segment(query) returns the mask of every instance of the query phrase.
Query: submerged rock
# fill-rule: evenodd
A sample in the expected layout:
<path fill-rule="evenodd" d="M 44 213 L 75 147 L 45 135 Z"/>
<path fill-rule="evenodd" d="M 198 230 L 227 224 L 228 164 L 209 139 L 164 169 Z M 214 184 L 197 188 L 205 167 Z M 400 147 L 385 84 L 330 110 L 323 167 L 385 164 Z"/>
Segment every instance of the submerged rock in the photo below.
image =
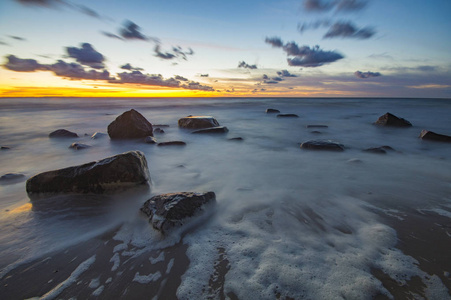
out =
<path fill-rule="evenodd" d="M 412 125 L 410 122 L 402 118 L 400 118 L 392 114 L 387 112 L 387 113 L 378 118 L 378 120 L 373 124 L 375 125 L 384 126 L 403 127 L 411 127 Z"/>
<path fill-rule="evenodd" d="M 173 227 L 183 225 L 184 220 L 195 215 L 200 210 L 203 205 L 211 202 L 215 202 L 216 197 L 214 192 L 199 193 L 191 192 L 183 192 L 179 193 L 173 193 L 158 195 L 151 198 L 145 202 L 141 209 L 141 211 L 149 217 L 149 222 L 152 224 L 153 228 L 163 233 Z"/>
<path fill-rule="evenodd" d="M 162 134 L 166 132 L 162 129 L 160 128 L 155 128 L 153 132 L 158 134 Z"/>
<path fill-rule="evenodd" d="M 137 111 L 133 109 L 125 112 L 116 118 L 113 122 L 108 125 L 108 134 L 111 139 L 135 139 L 144 138 L 147 136 L 153 136 L 153 131 L 151 123 L 143 116 Z"/>
<path fill-rule="evenodd" d="M 268 108 L 267 110 L 266 108 L 266 113 L 280 113 L 280 111 L 276 109 Z"/>
<path fill-rule="evenodd" d="M 438 141 L 443 142 L 451 142 L 451 136 L 444 135 L 435 133 L 435 132 L 430 131 L 426 130 L 422 130 L 419 137 L 420 138 L 424 140 Z"/>
<path fill-rule="evenodd" d="M 178 120 L 178 126 L 183 128 L 192 129 L 200 129 L 220 126 L 220 125 L 216 119 L 210 116 L 187 116 L 189 117 L 182 118 Z"/>
<path fill-rule="evenodd" d="M 65 129 L 59 129 L 50 133 L 49 136 L 51 138 L 77 138 L 78 136 L 79 135 L 75 133 L 67 130 Z"/>
<path fill-rule="evenodd" d="M 279 114 L 278 113 L 277 118 L 297 118 L 300 117 L 296 114 Z"/>
<path fill-rule="evenodd" d="M 245 140 L 241 137 L 233 137 L 235 138 L 230 138 L 227 140 L 234 141 L 241 141 Z"/>
<path fill-rule="evenodd" d="M 91 137 L 91 139 L 96 139 L 103 138 L 107 136 L 107 134 L 99 132 L 95 132 Z"/>
<path fill-rule="evenodd" d="M 77 150 L 81 150 L 86 149 L 91 147 L 90 145 L 79 143 L 73 143 L 68 147 L 71 149 Z"/>
<path fill-rule="evenodd" d="M 3 150 L 10 150 L 11 148 L 7 146 L 1 146 L 0 149 Z"/>
<path fill-rule="evenodd" d="M 380 147 L 376 147 L 368 148 L 363 150 L 364 152 L 368 152 L 378 154 L 386 154 L 388 150 L 389 151 L 395 151 L 392 147 L 388 146 L 382 146 Z"/>
<path fill-rule="evenodd" d="M 8 173 L 6 174 L 5 174 L 0 177 L 0 181 L 10 181 L 20 179 L 25 177 L 25 175 L 20 173 Z"/>
<path fill-rule="evenodd" d="M 131 187 L 142 184 L 146 184 L 150 177 L 146 159 L 143 153 L 139 151 L 131 151 L 120 154 L 97 161 L 92 162 L 81 165 L 46 172 L 38 174 L 28 179 L 26 183 L 26 190 L 29 196 L 44 193 L 103 193 Z"/>
<path fill-rule="evenodd" d="M 319 150 L 338 151 L 344 151 L 345 148 L 344 145 L 331 141 L 313 140 L 302 143 L 300 146 L 302 149 L 315 150 Z"/>
<path fill-rule="evenodd" d="M 144 138 L 144 143 L 152 144 L 156 144 L 157 142 L 156 138 L 155 138 L 152 136 L 148 136 Z"/>
<path fill-rule="evenodd" d="M 157 144 L 157 146 L 185 146 L 186 144 L 185 142 L 181 141 L 171 141 L 167 142 L 162 142 Z"/>
<path fill-rule="evenodd" d="M 228 128 L 224 126 L 217 126 L 219 127 L 214 127 L 202 129 L 197 130 L 192 132 L 194 134 L 199 134 L 216 133 L 226 133 L 228 132 Z"/>

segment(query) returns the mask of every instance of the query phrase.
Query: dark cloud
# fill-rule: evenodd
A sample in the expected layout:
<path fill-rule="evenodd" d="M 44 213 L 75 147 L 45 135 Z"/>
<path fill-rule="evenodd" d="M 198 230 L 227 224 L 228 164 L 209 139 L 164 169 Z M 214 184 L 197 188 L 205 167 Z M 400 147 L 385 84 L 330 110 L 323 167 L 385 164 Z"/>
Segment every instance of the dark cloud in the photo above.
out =
<path fill-rule="evenodd" d="M 172 49 L 176 56 L 185 60 L 187 60 L 187 56 L 189 55 L 193 55 L 194 53 L 194 51 L 190 48 L 188 48 L 188 51 L 184 51 L 181 46 L 176 46 L 172 48 Z"/>
<path fill-rule="evenodd" d="M 79 10 L 82 13 L 91 17 L 98 18 L 100 19 L 101 17 L 97 12 L 90 8 L 83 5 L 78 5 L 74 7 Z"/>
<path fill-rule="evenodd" d="M 18 2 L 24 5 L 36 6 L 40 6 L 49 7 L 59 3 L 63 2 L 65 1 L 57 0 L 16 0 L 16 2 Z"/>
<path fill-rule="evenodd" d="M 8 37 L 9 37 L 16 40 L 21 41 L 26 41 L 26 39 L 22 37 L 17 36 L 13 36 L 9 35 Z"/>
<path fill-rule="evenodd" d="M 250 65 L 243 61 L 241 61 L 240 63 L 239 61 L 238 68 L 254 69 L 257 69 L 257 65 L 253 64 L 255 65 Z"/>
<path fill-rule="evenodd" d="M 119 31 L 121 37 L 127 40 L 129 39 L 133 39 L 142 40 L 146 41 L 153 38 L 146 36 L 140 32 L 140 27 L 136 24 L 130 20 L 126 20 L 123 25 L 123 27 Z"/>
<path fill-rule="evenodd" d="M 280 81 L 272 80 L 265 80 L 264 83 L 269 84 L 278 84 L 279 82 Z"/>
<path fill-rule="evenodd" d="M 325 0 L 304 0 L 303 5 L 304 9 L 309 12 L 325 12 L 329 11 L 333 9 L 338 12 L 348 12 L 357 11 L 361 10 L 367 6 L 368 2 L 367 0 L 335 0 L 331 1 Z"/>
<path fill-rule="evenodd" d="M 103 63 L 104 59 L 104 56 L 93 48 L 91 44 L 87 43 L 82 43 L 81 48 L 71 47 L 67 47 L 66 50 L 70 58 L 74 58 L 81 64 L 89 66 L 93 68 L 99 69 L 105 67 Z"/>
<path fill-rule="evenodd" d="M 270 37 L 272 38 L 266 37 L 265 42 L 273 46 L 274 47 L 279 48 L 283 46 L 283 44 L 282 40 L 278 37 Z"/>
<path fill-rule="evenodd" d="M 33 72 L 39 70 L 44 70 L 46 69 L 44 65 L 42 65 L 35 60 L 33 59 L 22 59 L 17 57 L 13 55 L 10 55 L 6 57 L 8 61 L 7 62 L 4 66 L 4 68 L 14 71 L 21 72 Z"/>
<path fill-rule="evenodd" d="M 160 59 L 170 60 L 176 58 L 176 55 L 174 53 L 166 52 L 161 52 L 160 49 L 161 48 L 160 45 L 156 45 L 154 49 L 155 55 L 157 57 L 162 58 Z"/>
<path fill-rule="evenodd" d="M 171 52 L 167 51 L 163 52 L 160 45 L 156 45 L 154 49 L 155 55 L 155 56 L 165 60 L 180 59 L 187 60 L 187 56 L 189 55 L 193 55 L 194 51 L 190 48 L 186 51 L 183 50 L 182 47 L 178 46 L 172 47 L 172 51 Z"/>
<path fill-rule="evenodd" d="M 382 74 L 378 72 L 369 72 L 371 71 L 366 72 L 356 71 L 354 74 L 355 76 L 359 78 L 364 79 L 372 77 L 377 77 L 382 76 Z"/>
<path fill-rule="evenodd" d="M 432 72 L 437 70 L 437 67 L 435 66 L 423 65 L 425 66 L 419 66 L 415 68 L 418 70 L 424 72 Z"/>
<path fill-rule="evenodd" d="M 374 29 L 367 27 L 359 29 L 354 25 L 348 21 L 346 22 L 337 22 L 331 26 L 327 33 L 324 36 L 324 38 L 333 38 L 337 37 L 346 38 L 367 39 L 372 37 L 375 33 Z"/>
<path fill-rule="evenodd" d="M 108 37 L 117 39 L 121 40 L 125 40 L 123 38 L 115 34 L 103 31 L 101 31 L 102 34 Z"/>
<path fill-rule="evenodd" d="M 270 78 L 265 74 L 263 74 L 262 78 L 264 79 L 262 80 L 267 80 Z"/>
<path fill-rule="evenodd" d="M 200 77 L 209 77 L 209 74 L 200 74 Z"/>
<path fill-rule="evenodd" d="M 317 29 L 321 27 L 328 27 L 331 25 L 331 21 L 329 20 L 317 20 L 317 21 L 306 23 L 308 22 L 300 23 L 298 25 L 298 29 L 300 32 L 301 33 L 305 32 L 307 30 L 313 29 Z"/>
<path fill-rule="evenodd" d="M 128 64 L 125 64 L 119 67 L 122 69 L 127 70 L 131 71 L 129 70 L 133 70 L 140 71 L 144 69 L 137 67 L 130 66 L 132 65 L 130 63 L 126 63 Z"/>
<path fill-rule="evenodd" d="M 303 5 L 303 6 L 306 11 L 313 12 L 320 12 L 329 11 L 334 5 L 333 3 L 329 1 L 317 0 L 304 0 Z"/>
<path fill-rule="evenodd" d="M 282 77 L 299 77 L 296 75 L 292 74 L 287 70 L 280 70 L 282 71 L 278 71 L 277 74 Z"/>
<path fill-rule="evenodd" d="M 368 2 L 367 0 L 336 0 L 335 3 L 337 12 L 338 11 L 356 11 L 361 10 L 367 6 Z"/>
<path fill-rule="evenodd" d="M 0 45 L 10 46 L 9 45 L 9 44 L 5 42 L 0 40 Z"/>
<path fill-rule="evenodd" d="M 61 60 L 58 60 L 57 63 L 47 66 L 48 70 L 52 71 L 55 75 L 66 78 L 73 79 L 77 79 L 100 80 L 111 80 L 113 79 L 110 75 L 108 71 L 104 70 L 100 72 L 95 70 L 87 70 L 81 65 L 77 63 L 67 63 Z"/>
<path fill-rule="evenodd" d="M 175 78 L 176 80 L 183 81 L 190 81 L 188 79 L 182 76 L 176 75 Z"/>
<path fill-rule="evenodd" d="M 209 91 L 213 91 L 215 90 L 211 87 L 206 85 L 203 85 L 198 82 L 197 82 L 192 81 L 187 84 L 182 85 L 181 87 L 186 89 L 195 90 Z"/>

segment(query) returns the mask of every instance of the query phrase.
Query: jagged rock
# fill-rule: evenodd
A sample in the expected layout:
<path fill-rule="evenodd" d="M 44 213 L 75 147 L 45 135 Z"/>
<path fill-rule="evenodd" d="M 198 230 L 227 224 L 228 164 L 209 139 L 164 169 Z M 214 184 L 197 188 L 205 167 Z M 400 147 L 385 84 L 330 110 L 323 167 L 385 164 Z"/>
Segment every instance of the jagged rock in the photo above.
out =
<path fill-rule="evenodd" d="M 266 108 L 266 113 L 280 113 L 280 111 L 276 109 L 268 108 L 267 110 Z"/>
<path fill-rule="evenodd" d="M 146 184 L 150 177 L 146 159 L 143 153 L 139 151 L 131 151 L 85 164 L 46 172 L 38 174 L 28 179 L 26 183 L 26 190 L 30 197 L 45 193 L 94 193 L 99 194 L 131 187 L 142 184 Z"/>
<path fill-rule="evenodd" d="M 91 137 L 91 139 L 96 139 L 103 138 L 107 136 L 107 134 L 99 132 L 95 132 Z"/>
<path fill-rule="evenodd" d="M 157 146 L 185 146 L 186 144 L 185 142 L 181 141 L 171 141 L 167 142 L 162 142 L 157 144 Z"/>
<path fill-rule="evenodd" d="M 192 129 L 200 129 L 220 126 L 220 125 L 216 119 L 210 116 L 187 116 L 189 117 L 182 118 L 178 120 L 178 126 L 183 128 Z"/>
<path fill-rule="evenodd" d="M 426 130 L 422 130 L 419 137 L 420 138 L 424 140 L 438 141 L 443 142 L 451 142 L 451 136 L 444 135 L 435 133 L 435 132 L 430 131 Z"/>
<path fill-rule="evenodd" d="M 277 118 L 297 118 L 300 117 L 296 114 L 279 114 L 278 113 Z"/>
<path fill-rule="evenodd" d="M 374 123 L 375 125 L 384 126 L 403 127 L 411 127 L 412 125 L 410 122 L 402 118 L 400 118 L 392 114 L 387 112 L 387 113 L 378 118 L 378 120 Z"/>
<path fill-rule="evenodd" d="M 200 134 L 217 133 L 226 133 L 228 132 L 228 128 L 224 126 L 217 126 L 219 127 L 214 127 L 202 129 L 197 130 L 192 132 L 194 134 Z"/>
<path fill-rule="evenodd" d="M 72 143 L 69 147 L 70 149 L 79 150 L 87 149 L 87 148 L 91 147 L 90 145 L 78 143 Z"/>
<path fill-rule="evenodd" d="M 395 151 L 392 147 L 388 146 L 382 146 L 380 147 L 376 147 L 364 149 L 363 151 L 378 154 L 386 154 L 388 150 L 389 151 Z"/>
<path fill-rule="evenodd" d="M 328 126 L 326 125 L 307 125 L 306 128 L 328 128 Z"/>
<path fill-rule="evenodd" d="M 162 134 L 166 132 L 162 129 L 160 128 L 155 128 L 153 132 L 158 134 Z"/>
<path fill-rule="evenodd" d="M 315 150 L 319 150 L 338 151 L 344 151 L 345 148 L 344 145 L 335 142 L 329 141 L 316 140 L 313 140 L 302 143 L 300 146 L 302 149 Z"/>
<path fill-rule="evenodd" d="M 144 138 L 144 142 L 150 144 L 156 144 L 157 142 L 156 138 L 155 138 L 152 136 L 148 136 Z"/>
<path fill-rule="evenodd" d="M 149 221 L 153 227 L 155 229 L 163 233 L 173 227 L 183 225 L 183 221 L 190 217 L 194 216 L 201 208 L 204 205 L 208 203 L 215 202 L 216 197 L 214 192 L 199 193 L 191 192 L 182 192 L 180 193 L 173 193 L 158 195 L 151 198 L 145 202 L 141 209 L 142 212 L 149 217 Z"/>
<path fill-rule="evenodd" d="M 59 129 L 50 133 L 49 136 L 51 138 L 77 138 L 78 136 L 76 133 L 68 131 L 69 130 L 63 129 Z"/>
<path fill-rule="evenodd" d="M 121 115 L 116 118 L 113 122 L 108 125 L 108 134 L 111 139 L 135 139 L 144 138 L 147 136 L 153 136 L 153 131 L 151 123 L 144 117 L 140 113 L 133 109 L 125 112 Z"/>

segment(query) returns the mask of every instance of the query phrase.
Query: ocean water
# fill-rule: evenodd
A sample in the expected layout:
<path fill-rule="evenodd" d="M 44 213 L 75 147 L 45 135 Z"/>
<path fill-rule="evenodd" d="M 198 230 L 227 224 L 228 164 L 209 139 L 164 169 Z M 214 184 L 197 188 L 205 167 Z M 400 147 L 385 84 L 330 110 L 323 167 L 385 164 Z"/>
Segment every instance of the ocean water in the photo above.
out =
<path fill-rule="evenodd" d="M 449 264 L 436 274 L 423 270 L 421 261 L 402 246 L 400 240 L 401 230 L 394 223 L 407 224 L 411 215 L 427 215 L 444 235 L 439 244 L 430 244 L 441 253 L 451 246 L 451 144 L 423 141 L 418 138 L 422 128 L 451 136 L 451 100 L 441 99 L 78 99 L 0 99 L 0 145 L 11 147 L 0 152 L 0 176 L 7 173 L 22 173 L 25 177 L 12 181 L 0 181 L 0 276 L 3 280 L 24 264 L 42 259 L 108 232 L 114 232 L 112 239 L 116 244 L 105 259 L 109 264 L 101 270 L 102 277 L 90 278 L 88 270 L 101 258 L 94 255 L 81 262 L 64 283 L 56 282 L 43 294 L 32 295 L 52 299 L 83 286 L 95 297 L 106 298 L 113 282 L 120 282 L 126 264 L 134 285 L 169 285 L 171 272 L 177 268 L 177 259 L 171 258 L 166 249 L 184 245 L 189 262 L 175 287 L 174 295 L 180 299 L 208 298 L 255 299 L 372 299 L 379 295 L 389 298 L 396 297 L 374 270 L 380 270 L 401 286 L 417 278 L 422 282 L 420 297 L 442 299 L 449 297 Z M 25 190 L 25 180 L 38 173 L 93 161 L 131 150 L 141 150 L 147 158 L 151 179 L 149 187 L 111 195 L 59 195 L 46 200 L 44 207 L 30 201 Z M 140 206 L 153 195 L 184 191 L 215 191 L 217 200 L 216 206 L 164 238 L 155 232 L 139 212 Z M 96 132 L 106 133 L 108 124 L 124 111 L 135 108 L 153 124 L 168 124 L 164 134 L 154 134 L 159 142 L 181 140 L 187 142 L 185 147 L 159 147 L 136 141 L 113 142 L 107 137 L 93 140 L 89 137 Z M 194 135 L 177 127 L 178 119 L 188 115 L 211 115 L 230 130 L 226 135 Z M 309 151 L 300 149 L 300 143 L 313 139 L 332 140 L 347 146 L 345 152 Z M 371 124 L 388 111 L 411 122 L 412 128 L 381 128 Z M 79 139 L 49 139 L 48 134 L 59 127 L 78 133 Z M 152 266 L 164 262 L 164 270 L 146 274 L 140 273 L 139 267 L 145 256 Z M 277 118 L 275 114 L 265 114 L 267 108 L 279 109 L 283 113 L 296 113 L 300 118 Z M 365 152 L 361 150 L 386 145 L 396 149 L 384 155 Z M 89 149 L 76 151 L 67 148 L 74 141 L 91 145 Z M 87 205 L 66 205 L 70 199 Z M 327 125 L 327 128 L 307 128 L 307 125 Z M 428 234 L 418 237 L 428 243 Z M 229 140 L 241 136 L 243 141 Z"/>

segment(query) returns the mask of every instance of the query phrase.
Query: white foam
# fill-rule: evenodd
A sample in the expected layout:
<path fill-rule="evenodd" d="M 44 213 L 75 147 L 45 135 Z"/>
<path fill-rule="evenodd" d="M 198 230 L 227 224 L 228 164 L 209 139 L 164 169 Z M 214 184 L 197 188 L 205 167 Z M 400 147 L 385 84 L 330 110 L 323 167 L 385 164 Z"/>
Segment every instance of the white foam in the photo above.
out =
<path fill-rule="evenodd" d="M 162 251 L 159 255 L 159 256 L 155 258 L 151 257 L 149 257 L 149 262 L 150 260 L 151 264 L 156 264 L 158 262 L 164 261 L 165 257 L 165 253 Z"/>
<path fill-rule="evenodd" d="M 103 291 L 105 287 L 102 285 L 100 286 L 95 290 L 93 291 L 92 295 L 96 297 L 100 296 L 100 295 Z"/>
<path fill-rule="evenodd" d="M 135 275 L 133 281 L 138 282 L 142 284 L 146 284 L 157 280 L 162 276 L 160 272 L 158 271 L 155 273 L 151 273 L 147 275 L 140 275 L 140 274 L 138 271 Z"/>
<path fill-rule="evenodd" d="M 120 257 L 118 253 L 115 253 L 111 259 L 110 258 L 110 262 L 113 262 L 113 267 L 112 265 L 111 271 L 116 271 L 120 265 Z M 115 252 L 117 251 L 112 251 Z"/>
<path fill-rule="evenodd" d="M 173 257 L 169 262 L 167 266 L 166 273 L 167 274 L 169 274 L 172 269 L 172 268 L 174 264 L 175 259 Z"/>

